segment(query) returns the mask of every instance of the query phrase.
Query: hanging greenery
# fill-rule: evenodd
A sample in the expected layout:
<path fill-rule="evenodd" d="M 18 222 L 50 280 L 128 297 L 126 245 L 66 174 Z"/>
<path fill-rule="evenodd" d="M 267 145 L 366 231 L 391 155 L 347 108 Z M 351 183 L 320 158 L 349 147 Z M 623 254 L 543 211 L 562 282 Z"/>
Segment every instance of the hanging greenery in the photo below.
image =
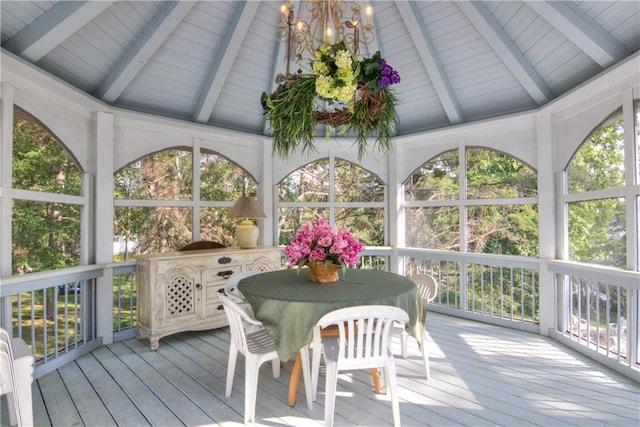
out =
<path fill-rule="evenodd" d="M 261 99 L 264 114 L 273 132 L 273 152 L 285 158 L 297 151 L 317 151 L 314 142 L 317 124 L 327 125 L 327 137 L 331 128 L 339 129 L 340 135 L 353 130 L 360 160 L 367 150 L 370 137 L 376 137 L 373 146 L 383 153 L 389 152 L 392 145 L 391 139 L 399 118 L 395 110 L 399 99 L 389 86 L 400 82 L 400 75 L 381 58 L 379 52 L 369 58 L 358 60 L 357 56 L 350 54 L 343 42 L 332 45 L 325 44 L 316 50 L 311 66 L 312 74 L 279 75 L 276 81 L 279 85 L 272 94 L 263 93 Z"/>

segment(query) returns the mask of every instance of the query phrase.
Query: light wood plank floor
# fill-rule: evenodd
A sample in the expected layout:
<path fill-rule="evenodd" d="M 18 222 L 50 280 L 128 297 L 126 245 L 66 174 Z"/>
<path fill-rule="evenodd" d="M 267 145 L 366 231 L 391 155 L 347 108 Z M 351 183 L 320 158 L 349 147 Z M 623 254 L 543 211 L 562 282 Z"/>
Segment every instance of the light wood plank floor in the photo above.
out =
<path fill-rule="evenodd" d="M 408 359 L 396 357 L 402 422 L 406 426 L 640 426 L 640 388 L 638 384 L 549 339 L 535 335 L 429 312 L 427 329 L 432 378 L 428 381 L 424 378 L 420 355 L 414 340 L 410 339 Z M 185 333 L 163 338 L 158 351 L 149 351 L 147 344 L 134 339 L 105 346 L 37 380 L 33 385 L 35 425 L 40 426 L 180 426 L 241 425 L 243 420 L 244 358 L 239 358 L 232 397 L 224 398 L 224 391 L 229 335 L 225 329 Z M 307 410 L 301 384 L 296 407 L 291 408 L 285 403 L 292 362 L 284 364 L 280 379 L 272 378 L 269 364 L 262 365 L 256 412 L 256 424 L 267 426 L 317 426 L 323 423 L 324 397 L 324 377 L 321 373 L 319 397 L 312 410 Z M 386 396 L 373 394 L 367 371 L 341 375 L 338 386 L 335 425 L 384 426 L 392 423 L 391 407 Z M 394 340 L 394 352 L 399 353 L 399 342 Z"/>

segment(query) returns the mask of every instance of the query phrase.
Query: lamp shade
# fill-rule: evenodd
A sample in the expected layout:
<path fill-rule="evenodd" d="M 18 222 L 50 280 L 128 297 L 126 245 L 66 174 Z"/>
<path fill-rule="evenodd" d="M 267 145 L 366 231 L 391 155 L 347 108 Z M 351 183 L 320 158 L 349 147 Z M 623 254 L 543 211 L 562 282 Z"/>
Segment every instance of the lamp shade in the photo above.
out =
<path fill-rule="evenodd" d="M 241 218 L 245 219 L 252 218 L 266 218 L 266 214 L 264 212 L 261 207 L 255 199 L 245 196 L 241 196 L 234 204 L 228 216 L 230 218 Z"/>

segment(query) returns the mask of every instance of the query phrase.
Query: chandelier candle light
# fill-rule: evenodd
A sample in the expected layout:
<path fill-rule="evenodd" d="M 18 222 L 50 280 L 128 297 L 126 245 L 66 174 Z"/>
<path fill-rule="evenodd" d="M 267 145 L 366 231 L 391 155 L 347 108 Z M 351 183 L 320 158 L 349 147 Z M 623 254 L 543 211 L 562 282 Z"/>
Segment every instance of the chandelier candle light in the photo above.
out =
<path fill-rule="evenodd" d="M 375 142 L 380 152 L 387 153 L 391 148 L 391 140 L 398 122 L 398 116 L 395 109 L 399 99 L 389 86 L 400 82 L 400 75 L 380 55 L 379 51 L 368 58 L 359 58 L 360 45 L 369 45 L 375 38 L 371 6 L 366 6 L 366 24 L 361 17 L 361 6 L 358 1 L 332 0 L 307 0 L 302 3 L 310 18 L 295 20 L 292 1 L 284 3 L 281 8 L 282 15 L 278 28 L 278 39 L 286 43 L 286 75 L 279 74 L 276 78 L 277 88 L 272 94 L 262 93 L 261 100 L 264 114 L 273 133 L 273 152 L 285 158 L 297 151 L 317 151 L 314 142 L 317 124 L 324 124 L 327 138 L 332 128 L 339 129 L 340 134 L 354 133 L 360 160 L 367 150 L 370 137 L 375 136 Z M 296 73 L 289 72 L 293 48 L 297 64 L 308 67 L 305 74 L 300 67 Z M 349 11 L 347 3 L 351 4 Z"/>

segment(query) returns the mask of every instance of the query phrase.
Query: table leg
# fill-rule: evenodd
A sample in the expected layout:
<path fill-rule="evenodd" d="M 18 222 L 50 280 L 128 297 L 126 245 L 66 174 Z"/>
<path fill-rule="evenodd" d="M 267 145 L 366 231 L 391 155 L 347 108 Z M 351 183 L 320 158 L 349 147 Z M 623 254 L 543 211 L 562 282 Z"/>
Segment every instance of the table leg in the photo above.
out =
<path fill-rule="evenodd" d="M 379 373 L 377 368 L 372 368 L 371 367 L 370 372 L 375 393 L 378 394 L 382 393 L 382 389 L 380 379 Z"/>
<path fill-rule="evenodd" d="M 302 371 L 302 364 L 300 352 L 298 352 L 292 370 L 289 384 L 288 397 L 288 405 L 291 407 L 295 406 L 299 381 Z M 372 380 L 374 392 L 378 394 L 382 393 L 382 388 L 379 373 L 377 368 L 371 368 L 370 373 Z"/>
<path fill-rule="evenodd" d="M 302 369 L 302 364 L 301 355 L 298 351 L 292 370 L 289 384 L 288 399 L 288 405 L 291 407 L 295 406 L 298 386 Z"/>

